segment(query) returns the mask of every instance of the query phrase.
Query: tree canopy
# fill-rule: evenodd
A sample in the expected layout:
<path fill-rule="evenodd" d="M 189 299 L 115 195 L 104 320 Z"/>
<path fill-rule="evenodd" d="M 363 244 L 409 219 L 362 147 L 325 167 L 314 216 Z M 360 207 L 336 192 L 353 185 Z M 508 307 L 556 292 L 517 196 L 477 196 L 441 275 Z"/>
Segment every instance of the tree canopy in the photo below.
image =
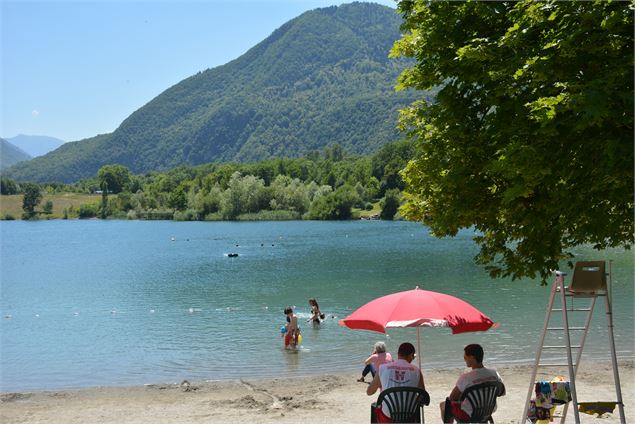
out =
<path fill-rule="evenodd" d="M 37 184 L 31 183 L 26 183 L 22 185 L 23 195 L 23 219 L 30 219 L 34 217 L 36 213 L 35 211 L 35 207 L 38 206 L 42 198 L 41 188 Z"/>
<path fill-rule="evenodd" d="M 380 202 L 387 215 L 392 207 L 392 218 L 400 200 L 399 190 L 388 187 L 403 187 L 403 181 L 395 169 L 406 164 L 411 154 L 402 141 L 385 146 L 374 156 L 356 156 L 337 145 L 330 146 L 321 153 L 316 151 L 303 158 L 276 158 L 253 163 L 211 163 L 194 167 L 182 165 L 169 171 L 132 175 L 127 167 L 120 165 L 105 165 L 91 178 L 71 185 L 57 184 L 39 185 L 30 183 L 47 194 L 76 193 L 94 194 L 101 192 L 101 201 L 98 205 L 94 199 L 86 199 L 94 203 L 63 209 L 63 218 L 90 218 L 94 217 L 124 219 L 225 220 L 351 219 L 356 217 L 373 215 L 374 205 Z M 2 194 L 20 194 L 27 185 L 1 177 Z M 5 219 L 12 219 L 10 214 L 5 214 Z M 0 207 L 0 220 L 3 211 Z"/>
<path fill-rule="evenodd" d="M 97 173 L 97 177 L 99 181 L 100 188 L 103 190 L 104 194 L 111 193 L 118 193 L 124 190 L 131 180 L 131 174 L 128 168 L 122 165 L 116 164 L 102 166 Z"/>
<path fill-rule="evenodd" d="M 629 247 L 633 242 L 633 9 L 632 3 L 596 1 L 544 2 L 453 2 L 400 0 L 397 7 L 404 19 L 404 36 L 393 46 L 392 55 L 414 57 L 416 64 L 402 73 L 397 87 L 423 90 L 440 87 L 434 102 L 419 101 L 402 111 L 400 126 L 416 144 L 416 154 L 403 172 L 407 200 L 402 212 L 408 219 L 425 221 L 437 237 L 454 236 L 460 228 L 474 227 L 478 234 L 475 239 L 480 248 L 476 261 L 484 265 L 492 277 L 542 277 L 543 282 L 562 259 L 572 258 L 572 246 L 589 243 L 597 249 L 619 246 Z"/>

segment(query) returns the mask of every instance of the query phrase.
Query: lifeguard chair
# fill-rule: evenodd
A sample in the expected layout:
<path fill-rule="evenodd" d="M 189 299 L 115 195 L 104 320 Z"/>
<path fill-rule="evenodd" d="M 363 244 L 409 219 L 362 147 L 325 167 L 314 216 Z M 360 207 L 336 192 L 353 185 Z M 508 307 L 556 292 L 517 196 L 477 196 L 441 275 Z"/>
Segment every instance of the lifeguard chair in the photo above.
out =
<path fill-rule="evenodd" d="M 579 402 L 577 396 L 575 379 L 597 299 L 603 297 L 606 310 L 609 343 L 617 400 L 613 402 L 603 402 L 619 406 L 620 422 L 625 423 L 624 407 L 622 399 L 613 330 L 612 303 L 610 290 L 611 262 L 609 262 L 609 271 L 607 275 L 605 261 L 576 262 L 572 280 L 569 286 L 564 285 L 565 274 L 559 271 L 554 272 L 555 278 L 550 295 L 543 328 L 536 352 L 536 356 L 522 418 L 520 422 L 525 423 L 528 419 L 532 395 L 536 386 L 536 378 L 539 367 L 567 367 L 568 371 L 569 385 L 576 423 L 580 423 L 579 410 Z M 546 349 L 551 350 L 564 350 L 566 355 L 567 363 L 541 363 L 542 352 Z M 545 339 L 548 332 L 561 332 L 564 336 L 565 345 L 545 345 Z M 586 312 L 586 318 L 583 326 L 569 326 L 569 313 Z M 554 327 L 548 326 L 553 312 L 562 312 L 562 326 Z M 589 298 L 590 302 L 587 307 L 574 307 L 572 299 Z M 581 332 L 578 345 L 571 345 L 571 331 Z M 560 415 L 561 423 L 565 422 L 569 403 L 565 402 Z M 559 294 L 561 306 L 554 309 L 557 294 Z M 577 349 L 574 362 L 572 349 Z M 567 298 L 571 298 L 571 302 L 567 303 Z"/>

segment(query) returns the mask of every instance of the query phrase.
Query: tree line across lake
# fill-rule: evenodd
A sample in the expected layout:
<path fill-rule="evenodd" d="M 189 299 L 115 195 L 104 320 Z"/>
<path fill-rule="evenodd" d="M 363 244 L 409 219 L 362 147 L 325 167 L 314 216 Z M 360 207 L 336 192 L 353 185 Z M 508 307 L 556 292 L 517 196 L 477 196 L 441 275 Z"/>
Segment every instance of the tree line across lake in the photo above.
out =
<path fill-rule="evenodd" d="M 318 220 L 351 219 L 360 216 L 355 210 L 373 211 L 383 219 L 393 219 L 398 209 L 404 184 L 400 174 L 413 153 L 411 144 L 404 140 L 385 145 L 372 156 L 349 156 L 339 144 L 332 145 L 321 153 L 316 151 L 302 158 L 276 158 L 253 163 L 212 163 L 194 167 L 182 166 L 166 171 L 134 175 L 124 166 L 116 164 L 103 166 L 94 177 L 70 184 L 19 182 L 3 177 L 0 181 L 0 191 L 2 195 L 22 194 L 22 219 L 36 219 L 53 217 L 53 200 L 48 200 L 41 204 L 43 194 L 81 193 L 101 195 L 101 201 L 83 203 L 76 207 L 64 208 L 61 218 L 171 219 L 178 220 L 257 220 L 312 219 Z M 17 218 L 5 211 L 0 218 L 9 220 Z"/>

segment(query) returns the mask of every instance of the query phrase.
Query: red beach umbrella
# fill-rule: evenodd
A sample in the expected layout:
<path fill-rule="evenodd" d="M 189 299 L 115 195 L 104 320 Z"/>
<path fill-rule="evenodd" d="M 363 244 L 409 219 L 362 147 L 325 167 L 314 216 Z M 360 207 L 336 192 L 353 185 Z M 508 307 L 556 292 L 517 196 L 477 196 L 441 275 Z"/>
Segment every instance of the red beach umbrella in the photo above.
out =
<path fill-rule="evenodd" d="M 490 318 L 468 303 L 456 297 L 437 292 L 422 290 L 417 287 L 413 290 L 405 291 L 387 295 L 373 300 L 360 307 L 347 317 L 339 321 L 340 325 L 353 329 L 361 329 L 385 333 L 386 328 L 393 328 L 416 327 L 419 349 L 420 351 L 420 340 L 419 331 L 420 327 L 449 327 L 453 334 L 467 332 L 484 331 L 497 326 Z M 419 367 L 421 367 L 421 353 L 419 353 Z"/>

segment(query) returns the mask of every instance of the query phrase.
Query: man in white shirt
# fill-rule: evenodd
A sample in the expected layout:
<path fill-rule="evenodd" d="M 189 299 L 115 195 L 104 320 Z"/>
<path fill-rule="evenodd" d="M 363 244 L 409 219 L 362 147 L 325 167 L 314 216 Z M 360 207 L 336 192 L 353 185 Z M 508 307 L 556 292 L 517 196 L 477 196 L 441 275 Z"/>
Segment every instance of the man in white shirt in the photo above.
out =
<path fill-rule="evenodd" d="M 398 358 L 396 361 L 385 363 L 381 365 L 373 380 L 367 389 L 367 395 L 374 395 L 379 389 L 383 390 L 394 387 L 417 387 L 425 390 L 424 381 L 421 372 L 417 366 L 411 363 L 416 356 L 415 349 L 412 344 L 407 342 L 400 345 L 398 351 Z M 382 405 L 382 410 L 380 411 L 386 418 L 390 419 L 390 414 L 385 405 Z M 378 415 L 378 422 L 391 422 L 389 421 L 382 421 Z"/>
<path fill-rule="evenodd" d="M 483 364 L 484 350 L 479 344 L 469 344 L 464 349 L 464 360 L 467 366 L 471 368 L 469 372 L 462 374 L 457 381 L 456 385 L 445 402 L 440 402 L 441 417 L 444 423 L 453 423 L 455 418 L 463 422 L 469 422 L 472 411 L 470 403 L 466 400 L 460 403 L 461 394 L 468 388 L 474 385 L 492 381 L 503 381 L 496 370 L 485 368 Z M 451 402 L 448 413 L 446 415 L 446 402 Z"/>

